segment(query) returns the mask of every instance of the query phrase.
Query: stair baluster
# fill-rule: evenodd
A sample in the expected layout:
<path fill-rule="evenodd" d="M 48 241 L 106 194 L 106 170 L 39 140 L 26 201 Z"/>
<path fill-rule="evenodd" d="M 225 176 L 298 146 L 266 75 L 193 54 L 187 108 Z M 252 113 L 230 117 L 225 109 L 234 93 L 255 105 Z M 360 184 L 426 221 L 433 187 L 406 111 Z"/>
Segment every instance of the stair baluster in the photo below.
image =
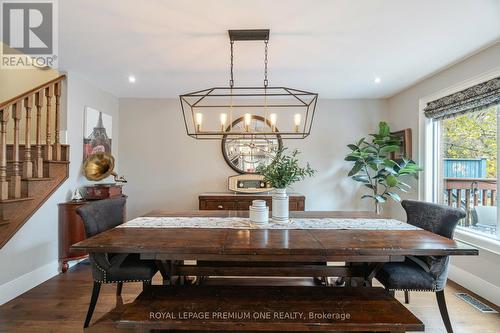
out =
<path fill-rule="evenodd" d="M 50 127 L 51 119 L 51 110 L 53 91 L 54 93 L 53 85 L 51 85 L 46 88 L 45 87 L 46 105 L 46 133 L 45 156 L 45 160 L 49 160 L 49 161 L 53 159 L 52 151 L 51 138 L 51 125 Z"/>
<path fill-rule="evenodd" d="M 24 150 L 23 173 L 23 178 L 33 178 L 33 165 L 31 151 L 31 112 L 33 104 L 33 95 L 28 95 L 24 100 L 24 107 L 26 111 L 25 128 L 25 143 Z"/>
<path fill-rule="evenodd" d="M 36 146 L 35 169 L 35 178 L 43 178 L 43 166 L 42 143 L 42 135 L 41 131 L 42 121 L 42 110 L 43 106 L 44 90 L 40 90 L 35 93 L 35 105 L 37 110 L 36 119 Z"/>
<path fill-rule="evenodd" d="M 9 114 L 8 105 L 4 109 L 0 110 L 0 200 L 8 200 L 8 190 L 9 186 L 7 178 L 7 147 L 6 143 L 7 139 L 7 123 L 9 118 Z"/>
<path fill-rule="evenodd" d="M 55 118 L 54 141 L 53 150 L 55 157 L 54 155 L 54 160 L 59 161 L 61 161 L 61 155 L 60 132 L 60 104 L 61 88 L 62 82 L 56 82 L 54 86 L 55 104 Z"/>
<path fill-rule="evenodd" d="M 62 75 L 5 101 L 0 102 L 0 250 L 11 238 L 47 200 L 69 176 L 69 146 L 60 142 L 60 115 L 62 81 L 67 77 Z M 54 111 L 51 106 L 55 95 Z M 46 125 L 43 115 L 46 110 Z M 54 133 L 53 143 L 50 137 Z M 9 123 L 12 117 L 13 125 Z M 46 128 L 47 135 L 43 134 Z M 36 117 L 36 128 L 34 122 Z"/>
<path fill-rule="evenodd" d="M 13 156 L 12 161 L 13 165 L 11 178 L 10 191 L 10 197 L 17 199 L 21 197 L 21 176 L 19 150 L 19 127 L 20 121 L 22 114 L 22 110 L 21 101 L 19 101 L 12 105 L 12 118 L 14 122 L 13 145 Z"/>

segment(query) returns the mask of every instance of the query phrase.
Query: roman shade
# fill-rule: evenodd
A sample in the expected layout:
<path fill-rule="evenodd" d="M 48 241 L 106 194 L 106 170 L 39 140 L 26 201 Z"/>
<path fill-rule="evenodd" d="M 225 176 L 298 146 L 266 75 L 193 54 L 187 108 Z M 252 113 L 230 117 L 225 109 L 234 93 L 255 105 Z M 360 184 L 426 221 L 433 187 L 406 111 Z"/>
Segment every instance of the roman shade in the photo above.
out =
<path fill-rule="evenodd" d="M 440 119 L 452 117 L 466 113 L 480 110 L 491 106 L 500 103 L 500 77 L 498 77 L 455 93 L 430 102 L 427 105 L 424 109 L 425 117 L 433 119 Z"/>

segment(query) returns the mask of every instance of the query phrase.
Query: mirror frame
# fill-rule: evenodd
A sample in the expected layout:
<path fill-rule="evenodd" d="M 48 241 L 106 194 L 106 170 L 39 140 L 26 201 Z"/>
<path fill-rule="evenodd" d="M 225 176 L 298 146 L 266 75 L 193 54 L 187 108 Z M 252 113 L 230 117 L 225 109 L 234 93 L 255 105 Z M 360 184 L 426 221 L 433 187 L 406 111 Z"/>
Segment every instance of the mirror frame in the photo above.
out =
<path fill-rule="evenodd" d="M 232 169 L 240 174 L 257 174 L 256 172 L 250 173 L 252 172 L 246 172 L 241 170 L 231 163 L 228 156 L 225 144 L 226 144 L 227 135 L 224 135 L 221 141 L 222 154 L 226 162 Z M 267 118 L 267 121 L 264 117 L 256 115 L 252 115 L 252 119 L 260 120 L 266 124 L 270 127 L 272 126 Z M 280 150 L 283 146 L 282 139 L 278 129 L 276 127 L 276 138 L 278 141 L 278 147 Z M 232 123 L 229 127 L 225 130 L 228 131 L 234 126 L 239 123 L 244 121 L 244 117 L 240 117 L 235 120 Z M 248 135 L 251 136 L 251 134 Z"/>

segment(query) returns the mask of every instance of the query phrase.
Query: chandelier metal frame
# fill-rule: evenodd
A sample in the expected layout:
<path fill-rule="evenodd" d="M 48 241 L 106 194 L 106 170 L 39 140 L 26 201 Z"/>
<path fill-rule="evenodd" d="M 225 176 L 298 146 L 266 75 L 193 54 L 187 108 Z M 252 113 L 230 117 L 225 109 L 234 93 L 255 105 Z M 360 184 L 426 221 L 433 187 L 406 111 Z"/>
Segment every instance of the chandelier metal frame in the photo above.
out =
<path fill-rule="evenodd" d="M 254 29 L 250 30 L 229 30 L 230 46 L 230 78 L 228 87 L 213 87 L 180 95 L 181 108 L 187 134 L 191 137 L 198 139 L 222 139 L 229 136 L 236 136 L 244 138 L 250 138 L 262 136 L 277 135 L 284 139 L 303 139 L 310 135 L 317 102 L 318 94 L 298 89 L 281 86 L 268 86 L 268 53 L 269 29 Z M 233 131 L 231 126 L 233 120 L 232 111 L 240 108 L 255 109 L 263 109 L 266 121 L 274 108 L 278 113 L 280 108 L 300 108 L 305 115 L 305 119 L 295 126 L 295 130 L 287 131 L 279 131 L 277 126 L 274 130 L 256 131 Z M 265 46 L 264 59 L 264 77 L 263 86 L 238 87 L 234 86 L 234 41 L 264 41 Z M 229 122 L 230 127 L 221 126 L 220 130 L 203 130 L 196 120 L 196 114 L 204 111 L 206 115 L 211 111 L 221 109 L 230 109 Z M 211 103 L 207 101 L 218 101 L 225 98 L 229 99 L 229 104 Z M 259 102 L 248 103 L 251 99 Z M 247 101 L 239 104 L 238 100 Z M 282 101 L 289 97 L 287 103 Z"/>

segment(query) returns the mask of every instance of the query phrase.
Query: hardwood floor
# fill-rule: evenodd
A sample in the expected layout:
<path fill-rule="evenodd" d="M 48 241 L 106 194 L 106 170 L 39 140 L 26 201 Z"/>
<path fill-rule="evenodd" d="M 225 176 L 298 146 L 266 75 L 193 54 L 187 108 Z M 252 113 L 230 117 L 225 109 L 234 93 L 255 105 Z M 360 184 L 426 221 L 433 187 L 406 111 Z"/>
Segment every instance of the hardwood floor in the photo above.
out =
<path fill-rule="evenodd" d="M 83 323 L 87 309 L 92 287 L 90 266 L 87 262 L 83 262 L 68 271 L 53 278 L 0 307 L 0 333 L 10 332 L 21 333 L 31 332 L 44 333 L 64 333 L 83 332 Z M 446 292 L 448 306 L 455 333 L 500 333 L 500 314 L 483 314 L 457 298 L 454 294 L 464 289 L 453 283 L 449 283 Z M 411 292 L 411 303 L 408 307 L 413 313 L 423 321 L 426 326 L 426 332 L 435 333 L 445 333 L 435 298 L 433 293 Z M 103 285 L 89 332 L 93 331 L 92 324 L 96 321 L 104 322 L 114 314 L 109 312 L 117 306 L 116 285 Z M 137 295 L 143 286 L 139 283 L 124 284 L 121 300 L 125 303 L 131 302 Z M 309 279 L 286 279 L 285 284 L 298 283 L 304 286 L 313 282 Z M 402 292 L 395 295 L 403 303 L 404 297 Z M 279 283 L 274 280 L 275 284 L 284 284 L 282 279 Z"/>

